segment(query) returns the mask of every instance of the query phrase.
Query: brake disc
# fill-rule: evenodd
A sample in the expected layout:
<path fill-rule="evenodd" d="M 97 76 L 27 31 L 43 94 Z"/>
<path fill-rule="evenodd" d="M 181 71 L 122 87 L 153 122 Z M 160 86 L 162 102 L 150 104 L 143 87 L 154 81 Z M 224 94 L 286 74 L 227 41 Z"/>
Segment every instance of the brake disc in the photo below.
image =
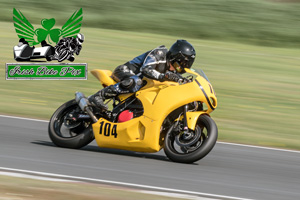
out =
<path fill-rule="evenodd" d="M 198 132 L 196 128 L 195 131 L 191 131 L 183 132 L 175 136 L 175 140 L 176 144 L 180 146 L 181 147 L 185 147 L 194 145 L 199 140 L 201 136 L 201 130 L 199 131 Z"/>
<path fill-rule="evenodd" d="M 72 116 L 65 116 L 64 119 L 64 123 L 63 121 L 64 126 L 68 129 L 72 129 L 78 127 L 81 123 L 81 121 L 75 121 L 70 117 Z M 71 115 L 70 113 L 69 115 Z"/>

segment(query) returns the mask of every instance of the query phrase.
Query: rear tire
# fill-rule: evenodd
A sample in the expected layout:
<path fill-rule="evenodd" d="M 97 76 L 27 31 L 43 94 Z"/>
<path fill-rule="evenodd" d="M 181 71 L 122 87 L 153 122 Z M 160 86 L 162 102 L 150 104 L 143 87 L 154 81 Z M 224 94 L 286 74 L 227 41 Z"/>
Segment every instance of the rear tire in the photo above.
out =
<path fill-rule="evenodd" d="M 165 138 L 164 145 L 164 151 L 168 158 L 174 162 L 187 163 L 192 163 L 197 161 L 201 159 L 207 155 L 213 148 L 217 140 L 218 135 L 218 131 L 217 127 L 215 123 L 209 116 L 205 115 L 201 115 L 198 120 L 195 130 L 195 134 L 201 134 L 198 141 L 194 144 L 190 146 L 184 147 L 176 146 L 176 135 L 178 138 L 178 134 L 174 134 L 173 127 L 174 129 L 175 124 L 173 124 L 167 133 Z"/>
<path fill-rule="evenodd" d="M 92 121 L 80 122 L 80 124 L 76 124 L 76 126 L 77 127 L 68 129 L 69 128 L 64 128 L 65 119 L 66 115 L 73 111 L 74 110 L 79 108 L 79 107 L 75 100 L 72 100 L 67 102 L 61 106 L 55 111 L 50 120 L 48 128 L 49 137 L 55 145 L 61 147 L 77 149 L 85 146 L 94 140 L 94 137 L 92 129 Z M 67 134 L 62 131 L 66 130 Z"/>

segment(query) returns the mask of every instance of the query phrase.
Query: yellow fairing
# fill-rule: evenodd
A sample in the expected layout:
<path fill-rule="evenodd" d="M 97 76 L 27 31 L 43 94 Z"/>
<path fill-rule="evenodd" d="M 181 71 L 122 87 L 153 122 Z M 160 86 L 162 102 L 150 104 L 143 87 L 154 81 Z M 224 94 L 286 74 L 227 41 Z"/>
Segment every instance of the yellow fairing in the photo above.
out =
<path fill-rule="evenodd" d="M 92 70 L 91 72 L 103 85 L 107 86 L 112 85 L 116 83 L 111 77 L 112 73 L 110 70 L 104 70 L 94 69 L 96 70 Z"/>
<path fill-rule="evenodd" d="M 201 116 L 199 115 L 206 114 L 206 112 L 202 111 L 196 111 L 194 112 L 188 112 L 186 113 L 187 119 L 187 124 L 189 129 L 194 130 L 195 130 L 196 125 L 199 117 Z"/>
<path fill-rule="evenodd" d="M 217 99 L 212 87 L 208 81 L 194 72 L 187 70 L 188 72 L 197 76 L 192 82 L 181 85 L 173 82 L 160 82 L 147 79 L 148 84 L 135 94 L 138 99 L 142 102 L 144 109 L 143 115 L 128 121 L 120 123 L 112 123 L 102 118 L 101 117 L 97 123 L 93 124 L 93 129 L 96 140 L 100 147 L 115 148 L 134 151 L 147 152 L 157 152 L 162 148 L 163 142 L 161 137 L 160 139 L 160 132 L 163 121 L 171 112 L 180 107 L 189 103 L 196 101 L 206 104 L 207 110 L 192 112 L 187 112 L 187 117 L 188 127 L 194 130 L 199 116 L 203 114 L 208 114 L 214 110 L 217 106 Z M 98 79 L 103 83 L 102 79 Z"/>
<path fill-rule="evenodd" d="M 210 90 L 209 83 L 203 78 L 199 76 L 196 80 L 197 80 L 200 85 L 201 82 L 201 88 L 196 81 L 189 83 L 181 85 L 167 86 L 158 86 L 150 88 L 145 90 L 141 90 L 136 93 L 137 97 L 142 101 L 144 108 L 144 115 L 154 120 L 159 120 L 163 119 L 171 112 L 177 108 L 186 104 L 190 103 L 194 101 L 200 101 L 206 104 L 208 109 L 204 113 L 210 113 L 216 108 L 217 104 L 217 100 L 214 92 Z M 205 92 L 206 96 L 202 93 Z"/>
<path fill-rule="evenodd" d="M 134 151 L 145 152 L 156 152 L 161 149 L 161 145 L 159 144 L 160 128 L 161 124 L 159 124 L 152 120 L 144 116 L 140 116 L 129 121 L 121 123 L 113 123 L 101 118 L 97 123 L 93 124 L 93 129 L 95 137 L 97 143 L 100 147 L 109 148 L 115 148 Z"/>

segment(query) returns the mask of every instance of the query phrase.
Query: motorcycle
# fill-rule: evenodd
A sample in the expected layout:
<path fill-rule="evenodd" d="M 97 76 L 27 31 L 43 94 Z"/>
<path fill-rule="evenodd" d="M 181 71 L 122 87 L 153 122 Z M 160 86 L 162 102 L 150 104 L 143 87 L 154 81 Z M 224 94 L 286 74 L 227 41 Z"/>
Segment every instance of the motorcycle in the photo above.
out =
<path fill-rule="evenodd" d="M 31 47 L 27 44 L 19 44 L 21 45 L 14 46 L 13 50 L 14 52 L 14 59 L 17 61 L 29 61 L 32 59 L 46 58 L 47 61 L 51 61 L 51 57 L 53 54 L 54 53 L 52 48 L 51 47 L 51 46 L 38 47 L 38 48 Z"/>
<path fill-rule="evenodd" d="M 183 82 L 178 83 L 166 81 L 160 82 L 143 77 L 143 86 L 137 93 L 123 94 L 113 99 L 112 109 L 104 110 L 91 106 L 87 98 L 81 92 L 76 92 L 75 99 L 68 101 L 56 110 L 50 120 L 48 129 L 50 137 L 54 144 L 60 147 L 73 148 L 80 148 L 88 144 L 95 139 L 99 147 L 110 148 L 150 153 L 157 152 L 163 149 L 167 157 L 174 162 L 187 163 L 193 163 L 205 157 L 213 148 L 217 140 L 218 134 L 217 126 L 209 114 L 217 108 L 217 99 L 213 88 L 207 77 L 203 71 L 197 70 L 186 69 L 185 77 Z M 114 80 L 110 77 L 112 72 L 108 70 L 101 70 L 97 69 L 90 72 L 102 83 L 104 87 L 115 84 Z"/>
<path fill-rule="evenodd" d="M 58 60 L 58 62 L 61 62 L 65 60 L 69 60 L 69 61 L 73 62 L 75 59 L 73 55 L 74 53 L 78 51 L 78 47 L 73 44 L 72 44 L 69 42 L 65 43 L 67 44 L 61 45 L 57 45 L 55 48 L 55 53 L 53 57 L 51 58 L 54 60 Z"/>
<path fill-rule="evenodd" d="M 58 62 L 61 62 L 65 60 L 70 58 L 73 54 L 73 50 L 69 47 L 65 48 L 59 47 L 56 50 L 56 52 L 53 58 L 53 60 L 58 60 Z"/>

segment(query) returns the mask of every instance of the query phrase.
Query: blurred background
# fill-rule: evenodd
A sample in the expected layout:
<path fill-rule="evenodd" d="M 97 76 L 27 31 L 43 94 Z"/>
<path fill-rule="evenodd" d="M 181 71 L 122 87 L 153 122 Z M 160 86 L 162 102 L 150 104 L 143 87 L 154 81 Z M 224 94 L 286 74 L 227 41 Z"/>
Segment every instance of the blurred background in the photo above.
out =
<path fill-rule="evenodd" d="M 150 1 L 126 0 L 87 0 L 83 1 L 75 0 L 57 2 L 48 0 L 39 1 L 21 0 L 6 1 L 0 0 L 1 5 L 0 10 L 1 61 L 0 74 L 0 114 L 37 118 L 48 120 L 56 109 L 65 102 L 73 98 L 75 91 L 80 91 L 88 95 L 92 94 L 102 88 L 97 80 L 89 72 L 87 80 L 79 81 L 5 80 L 5 63 L 13 63 L 13 46 L 17 45 L 18 38 L 13 25 L 13 8 L 19 9 L 35 28 L 41 28 L 41 20 L 55 18 L 56 22 L 54 28 L 60 28 L 76 10 L 83 7 L 83 21 L 81 31 L 86 37 L 80 56 L 75 57 L 75 63 L 88 63 L 89 70 L 99 68 L 112 70 L 117 66 L 124 63 L 142 53 L 163 44 L 169 47 L 178 39 L 185 39 L 194 45 L 197 55 L 193 68 L 202 68 L 208 76 L 217 94 L 218 100 L 218 107 L 211 115 L 219 127 L 219 141 L 223 141 L 300 150 L 300 27 L 300 0 L 154 0 Z"/>

